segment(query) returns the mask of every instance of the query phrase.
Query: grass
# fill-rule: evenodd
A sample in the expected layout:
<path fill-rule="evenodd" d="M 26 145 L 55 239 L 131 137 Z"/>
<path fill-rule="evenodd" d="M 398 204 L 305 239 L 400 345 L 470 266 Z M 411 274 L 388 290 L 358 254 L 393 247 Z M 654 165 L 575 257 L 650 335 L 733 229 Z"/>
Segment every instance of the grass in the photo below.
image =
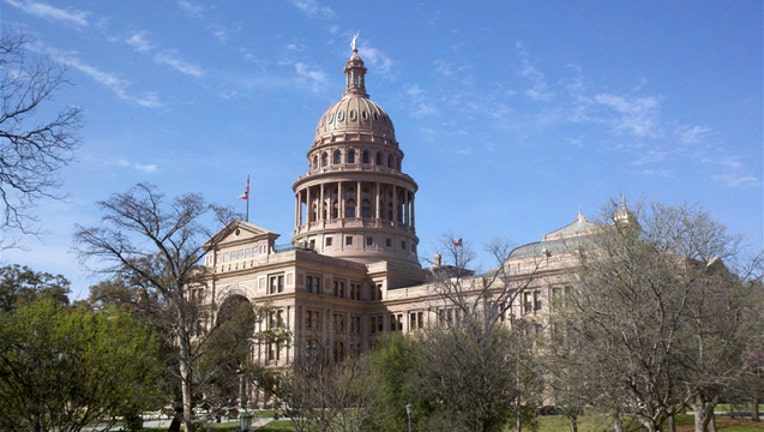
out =
<path fill-rule="evenodd" d="M 278 421 L 273 421 L 262 427 L 256 430 L 259 432 L 281 432 L 294 431 L 291 421 L 287 420 L 276 420 Z"/>
<path fill-rule="evenodd" d="M 748 419 L 732 418 L 724 416 L 716 416 L 717 431 L 730 432 L 764 432 L 764 422 L 755 423 Z M 607 416 L 584 416 L 579 419 L 578 428 L 579 432 L 607 432 L 612 431 L 612 427 Z M 539 432 L 569 432 L 569 423 L 567 418 L 563 416 L 539 416 Z M 290 420 L 274 420 L 255 431 L 262 432 L 290 432 L 295 431 Z M 692 413 L 676 416 L 675 422 L 677 432 L 693 432 L 694 428 Z M 215 423 L 207 425 L 205 430 L 212 432 L 239 432 L 239 422 L 229 422 L 227 423 Z M 631 427 L 625 426 L 626 432 L 641 432 L 645 429 L 635 424 Z M 256 414 L 260 417 L 271 417 L 274 413 L 265 411 L 260 411 Z M 153 429 L 144 429 L 144 432 L 165 432 L 167 428 L 155 428 Z M 506 430 L 511 432 L 515 429 L 511 426 Z M 668 431 L 668 423 L 663 430 Z M 523 431 L 528 432 L 528 428 Z"/>
<path fill-rule="evenodd" d="M 764 422 L 755 423 L 748 419 L 734 419 L 724 416 L 717 416 L 716 419 L 717 430 L 727 432 L 764 432 Z M 603 416 L 584 416 L 579 419 L 578 428 L 579 432 L 599 432 L 612 431 L 612 427 L 609 422 L 609 419 Z M 539 416 L 539 432 L 569 432 L 569 422 L 567 418 L 563 416 Z M 676 415 L 675 422 L 677 432 L 694 432 L 693 414 Z M 638 425 L 631 427 L 624 425 L 626 432 L 637 431 L 644 431 L 644 428 Z M 664 424 L 664 430 L 669 431 L 668 424 Z"/>

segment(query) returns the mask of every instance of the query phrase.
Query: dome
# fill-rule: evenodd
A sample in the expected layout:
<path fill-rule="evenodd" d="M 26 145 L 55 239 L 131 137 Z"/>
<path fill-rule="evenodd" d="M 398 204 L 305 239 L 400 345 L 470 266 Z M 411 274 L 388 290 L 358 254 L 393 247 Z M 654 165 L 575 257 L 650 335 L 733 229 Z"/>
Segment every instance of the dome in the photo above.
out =
<path fill-rule="evenodd" d="M 389 116 L 379 105 L 365 97 L 351 95 L 344 98 L 329 107 L 321 117 L 316 128 L 316 140 L 328 135 L 346 132 L 363 132 L 370 133 L 376 136 L 388 138 L 390 140 L 395 140 L 394 126 Z"/>
<path fill-rule="evenodd" d="M 379 142 L 396 143 L 393 123 L 388 114 L 377 104 L 369 99 L 365 86 L 365 74 L 367 70 L 355 47 L 344 69 L 346 77 L 346 87 L 341 99 L 328 108 L 321 117 L 317 125 L 314 146 L 327 142 L 331 142 L 333 138 L 348 133 L 359 137 L 363 135 L 370 136 L 372 140 L 379 138 Z"/>

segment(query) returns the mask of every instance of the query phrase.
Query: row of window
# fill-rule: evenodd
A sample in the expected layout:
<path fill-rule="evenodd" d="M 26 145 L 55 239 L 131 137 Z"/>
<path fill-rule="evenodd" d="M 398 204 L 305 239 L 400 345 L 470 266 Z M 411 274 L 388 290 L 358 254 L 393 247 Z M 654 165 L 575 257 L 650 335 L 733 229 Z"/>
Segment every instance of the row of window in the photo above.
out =
<path fill-rule="evenodd" d="M 267 245 L 261 245 L 253 247 L 218 254 L 217 259 L 218 262 L 224 262 L 254 257 L 267 252 Z M 214 262 L 213 258 L 213 254 L 208 254 L 205 258 L 206 265 L 210 265 Z"/>
<path fill-rule="evenodd" d="M 344 121 L 346 115 L 344 111 L 340 111 L 335 115 L 332 111 L 326 118 L 326 123 L 332 123 L 336 117 L 338 122 Z M 390 121 L 386 115 L 382 115 L 378 112 L 374 111 L 372 114 L 374 120 L 378 120 L 381 118 L 384 122 L 388 123 Z M 356 109 L 352 109 L 348 111 L 347 117 L 351 120 L 356 120 L 357 118 Z M 368 120 L 369 114 L 367 110 L 361 110 L 361 116 L 362 120 Z"/>
<path fill-rule="evenodd" d="M 365 236 L 365 246 L 375 246 L 375 238 L 372 236 Z M 344 244 L 347 246 L 352 246 L 354 243 L 354 236 L 350 235 L 346 235 Z M 325 239 L 325 247 L 330 247 L 334 245 L 333 241 L 333 237 L 327 236 Z M 392 238 L 385 238 L 385 247 L 392 248 Z M 407 248 L 407 243 L 404 239 L 401 242 L 401 249 L 406 250 Z M 310 246 L 315 249 L 315 240 L 310 240 Z M 414 252 L 416 251 L 415 245 L 413 243 L 411 246 L 411 251 Z"/>
<path fill-rule="evenodd" d="M 374 155 L 374 164 L 378 166 L 382 166 L 386 163 L 387 167 L 393 169 L 401 170 L 401 162 L 396 155 L 390 154 L 384 155 L 383 152 L 376 152 Z M 325 151 L 320 155 L 314 155 L 312 162 L 312 169 L 316 170 L 330 165 L 330 153 Z M 344 153 L 345 164 L 356 164 L 356 154 L 358 151 L 354 149 L 349 149 Z M 343 163 L 343 154 L 341 150 L 335 150 L 331 155 L 331 165 L 339 165 Z M 372 164 L 371 153 L 367 149 L 360 152 L 360 164 Z"/>

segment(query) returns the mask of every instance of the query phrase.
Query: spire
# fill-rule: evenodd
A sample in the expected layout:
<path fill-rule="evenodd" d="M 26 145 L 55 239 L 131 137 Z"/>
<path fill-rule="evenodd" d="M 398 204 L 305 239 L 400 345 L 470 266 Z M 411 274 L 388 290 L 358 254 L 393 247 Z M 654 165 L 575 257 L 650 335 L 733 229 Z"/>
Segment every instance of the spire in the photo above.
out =
<path fill-rule="evenodd" d="M 364 63 L 358 54 L 357 43 L 359 33 L 357 32 L 354 36 L 351 43 L 352 54 L 344 69 L 346 76 L 346 88 L 343 94 L 343 98 L 347 96 L 354 95 L 360 96 L 365 98 L 369 98 L 365 88 L 365 74 L 368 69 L 364 67 Z"/>

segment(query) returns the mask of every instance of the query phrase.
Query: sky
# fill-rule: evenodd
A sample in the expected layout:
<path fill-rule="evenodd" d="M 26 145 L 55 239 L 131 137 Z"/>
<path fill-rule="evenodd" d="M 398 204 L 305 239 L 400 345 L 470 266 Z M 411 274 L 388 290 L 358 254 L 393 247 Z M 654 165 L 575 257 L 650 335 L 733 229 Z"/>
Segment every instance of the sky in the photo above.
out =
<path fill-rule="evenodd" d="M 420 258 L 430 258 L 443 234 L 450 231 L 476 250 L 497 237 L 518 245 L 541 240 L 542 236 L 572 222 L 579 212 L 594 220 L 610 198 L 695 204 L 743 239 L 750 252 L 763 249 L 762 24 L 762 1 L 479 1 L 200 1 L 0 0 L 0 26 L 23 31 L 31 38 L 29 49 L 67 68 L 68 81 L 46 108 L 52 112 L 67 105 L 79 105 L 86 111 L 75 162 L 61 172 L 64 201 L 44 200 L 33 210 L 46 234 L 23 238 L 24 248 L 3 251 L 1 264 L 19 264 L 70 278 L 74 298 L 84 297 L 101 276 L 90 275 L 71 252 L 74 225 L 98 226 L 101 216 L 96 203 L 142 182 L 152 183 L 170 197 L 192 192 L 202 194 L 208 201 L 246 211 L 241 196 L 247 176 L 251 177 L 250 223 L 280 234 L 279 245 L 290 242 L 294 225 L 293 182 L 307 171 L 307 157 L 319 118 L 344 92 L 343 68 L 350 55 L 352 35 L 359 31 L 358 50 L 368 69 L 366 80 L 369 96 L 391 116 L 404 154 L 402 169 L 417 181 L 416 216 Z"/>

